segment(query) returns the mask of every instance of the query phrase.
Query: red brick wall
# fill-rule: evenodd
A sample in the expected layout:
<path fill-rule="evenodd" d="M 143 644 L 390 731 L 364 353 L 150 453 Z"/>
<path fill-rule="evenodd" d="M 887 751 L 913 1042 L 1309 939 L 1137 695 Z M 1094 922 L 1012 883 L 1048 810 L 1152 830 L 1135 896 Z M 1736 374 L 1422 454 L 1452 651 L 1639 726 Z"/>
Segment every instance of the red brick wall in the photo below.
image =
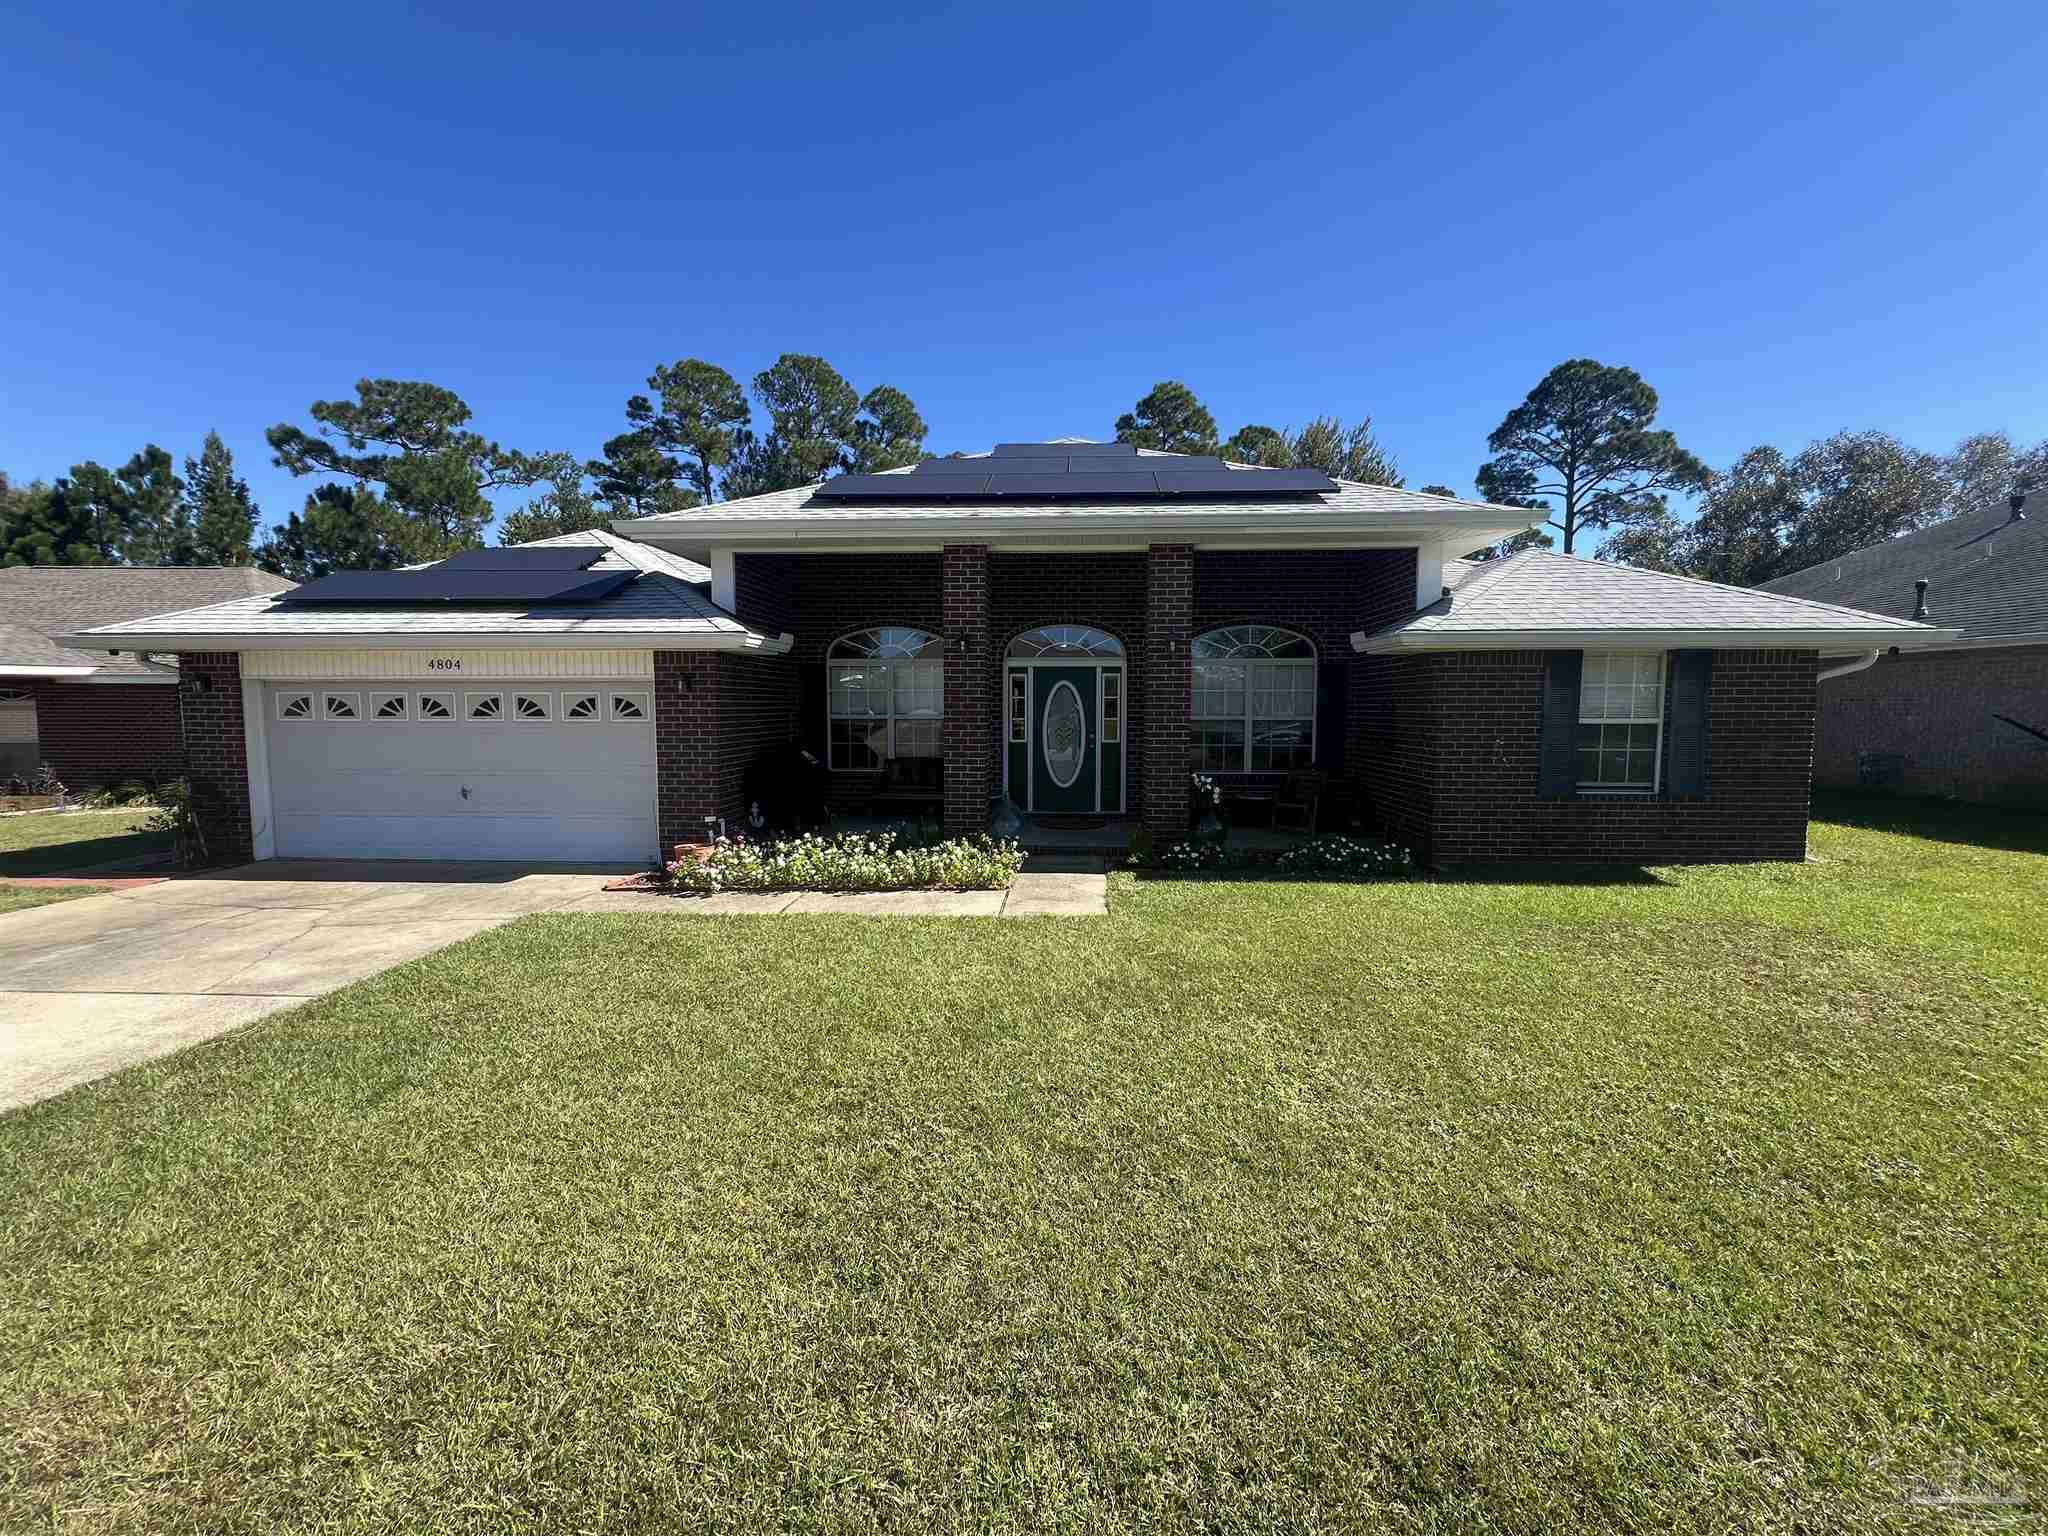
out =
<path fill-rule="evenodd" d="M 2001 714 L 2048 731 L 2048 647 L 2003 647 L 1887 656 L 1866 671 L 1821 683 L 1814 780 L 1824 785 L 1855 786 L 1861 781 L 1860 761 L 1868 754 L 1899 757 L 1897 789 L 1910 793 L 2048 806 L 2048 744 L 1995 717 Z"/>
<path fill-rule="evenodd" d="M 948 833 L 963 834 L 987 830 L 994 760 L 994 715 L 995 673 L 992 665 L 989 620 L 990 558 L 986 545 L 948 545 L 943 552 L 943 621 L 939 632 L 947 638 L 944 662 L 945 694 L 942 733 L 944 756 L 944 824 Z"/>
<path fill-rule="evenodd" d="M 797 643 L 790 657 L 800 663 L 822 663 L 830 642 L 850 632 L 883 625 L 901 625 L 938 633 L 943 629 L 944 613 L 941 590 L 941 555 L 934 553 L 898 554 L 736 554 L 734 576 L 737 617 L 771 634 L 794 633 Z"/>
<path fill-rule="evenodd" d="M 195 813 L 205 836 L 210 860 L 217 864 L 242 864 L 254 858 L 248 783 L 248 771 L 239 656 L 234 653 L 181 653 L 178 658 L 182 685 L 178 688 L 188 777 L 192 787 Z M 193 685 L 204 682 L 203 691 Z"/>
<path fill-rule="evenodd" d="M 175 684 L 96 684 L 44 681 L 34 686 L 40 761 L 52 765 L 59 779 L 71 788 L 96 788 L 132 779 L 152 783 L 180 776 L 185 772 L 178 693 Z"/>
<path fill-rule="evenodd" d="M 1142 695 L 1145 717 L 1154 738 L 1143 753 L 1138 805 L 1147 828 L 1161 841 L 1183 837 L 1188 827 L 1190 803 L 1187 730 L 1190 680 L 1188 648 L 1195 600 L 1195 554 L 1188 545 L 1155 545 L 1148 551 L 1145 653 L 1150 659 Z"/>
<path fill-rule="evenodd" d="M 783 658 L 746 656 L 723 653 L 656 651 L 653 658 L 657 767 L 658 835 L 663 849 L 705 837 L 707 817 L 725 817 L 728 833 L 740 833 L 746 824 L 745 771 L 764 745 L 791 738 L 794 732 L 797 691 L 795 666 Z"/>
<path fill-rule="evenodd" d="M 734 615 L 763 634 L 774 636 L 794 631 L 800 613 L 798 589 L 804 558 L 793 554 L 743 554 L 734 556 Z"/>
<path fill-rule="evenodd" d="M 1545 655 L 1540 652 L 1443 653 L 1399 659 L 1386 670 L 1392 750 L 1374 776 L 1379 818 L 1388 830 L 1437 864 L 1517 860 L 1655 863 L 1793 860 L 1804 858 L 1818 658 L 1814 652 L 1718 651 L 1709 699 L 1709 794 L 1684 800 L 1648 796 L 1543 798 L 1538 792 Z"/>
<path fill-rule="evenodd" d="M 733 830 L 744 829 L 749 809 L 745 788 L 746 775 L 756 756 L 766 747 L 796 739 L 799 692 L 797 665 L 783 658 L 723 654 L 718 656 L 717 802 Z"/>

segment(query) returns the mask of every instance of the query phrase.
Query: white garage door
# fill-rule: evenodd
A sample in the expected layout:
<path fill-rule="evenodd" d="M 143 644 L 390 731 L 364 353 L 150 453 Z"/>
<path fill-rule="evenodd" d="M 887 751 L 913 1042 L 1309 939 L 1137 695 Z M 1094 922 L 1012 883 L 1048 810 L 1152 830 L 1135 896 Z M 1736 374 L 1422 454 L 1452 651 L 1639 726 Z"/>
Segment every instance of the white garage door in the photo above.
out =
<path fill-rule="evenodd" d="M 656 772 L 651 688 L 646 683 L 505 683 L 466 681 L 460 688 L 275 683 L 264 686 L 271 799 L 277 855 L 284 857 L 516 860 L 615 863 L 624 868 L 642 867 L 656 854 Z"/>

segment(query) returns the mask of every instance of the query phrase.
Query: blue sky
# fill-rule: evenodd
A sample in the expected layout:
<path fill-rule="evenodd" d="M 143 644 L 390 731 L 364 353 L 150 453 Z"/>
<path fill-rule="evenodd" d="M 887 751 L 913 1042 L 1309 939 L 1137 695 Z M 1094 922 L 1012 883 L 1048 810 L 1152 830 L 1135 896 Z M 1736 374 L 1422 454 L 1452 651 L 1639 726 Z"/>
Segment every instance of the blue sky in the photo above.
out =
<path fill-rule="evenodd" d="M 1586 7 L 1003 8 L 507 5 L 325 8 L 37 5 L 9 14 L 0 113 L 11 229 L 0 258 L 0 465 L 20 480 L 160 442 L 182 457 L 218 426 L 274 519 L 311 489 L 269 465 L 261 430 L 368 374 L 434 379 L 466 397 L 484 431 L 515 447 L 595 453 L 654 363 L 702 355 L 745 379 L 786 349 L 824 354 L 861 390 L 888 381 L 918 401 L 940 452 L 1041 435 L 1110 436 L 1112 419 L 1158 378 L 1187 380 L 1222 426 L 1371 414 L 1409 479 L 1469 489 L 1488 431 L 1553 363 L 1582 354 L 1641 370 L 1682 442 L 1719 466 L 1751 446 L 1876 425 L 1937 450 L 1978 429 L 2048 436 L 2048 33 L 2036 7 Z"/>

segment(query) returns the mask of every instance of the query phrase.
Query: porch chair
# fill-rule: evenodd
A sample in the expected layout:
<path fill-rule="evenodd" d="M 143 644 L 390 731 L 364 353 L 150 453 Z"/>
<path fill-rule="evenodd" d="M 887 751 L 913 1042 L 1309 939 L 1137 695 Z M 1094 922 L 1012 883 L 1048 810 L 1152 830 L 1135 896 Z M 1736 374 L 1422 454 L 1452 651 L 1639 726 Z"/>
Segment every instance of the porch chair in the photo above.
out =
<path fill-rule="evenodd" d="M 1325 785 L 1325 775 L 1319 771 L 1297 771 L 1288 775 L 1274 802 L 1272 824 L 1275 829 L 1298 830 L 1312 834 L 1318 826 L 1320 804 Z"/>

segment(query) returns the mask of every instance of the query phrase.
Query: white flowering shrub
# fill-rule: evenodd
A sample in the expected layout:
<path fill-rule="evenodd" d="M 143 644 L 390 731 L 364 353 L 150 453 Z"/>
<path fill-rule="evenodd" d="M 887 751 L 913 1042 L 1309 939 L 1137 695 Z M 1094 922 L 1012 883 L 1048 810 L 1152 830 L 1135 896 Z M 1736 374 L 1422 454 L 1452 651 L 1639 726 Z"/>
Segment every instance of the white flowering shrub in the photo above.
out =
<path fill-rule="evenodd" d="M 1282 851 L 1274 862 L 1276 868 L 1291 873 L 1320 874 L 1359 878 L 1389 877 L 1410 874 L 1413 869 L 1413 858 L 1408 850 L 1394 845 L 1340 835 L 1326 835 L 1313 838 Z"/>
<path fill-rule="evenodd" d="M 668 870 L 673 889 L 694 893 L 785 890 L 868 891 L 911 889 L 1003 889 L 1009 887 L 1026 859 L 1019 843 L 984 836 L 909 846 L 902 845 L 894 831 L 875 834 L 805 835 L 770 841 L 729 838 L 716 841 L 705 855 L 679 858 Z"/>

